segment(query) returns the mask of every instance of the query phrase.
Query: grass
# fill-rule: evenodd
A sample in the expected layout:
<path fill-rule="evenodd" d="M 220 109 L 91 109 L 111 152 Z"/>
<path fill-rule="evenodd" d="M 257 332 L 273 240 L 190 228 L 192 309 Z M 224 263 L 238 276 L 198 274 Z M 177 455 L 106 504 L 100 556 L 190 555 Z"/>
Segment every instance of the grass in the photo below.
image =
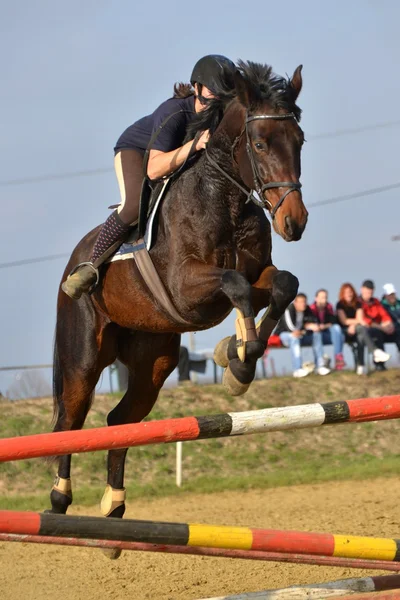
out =
<path fill-rule="evenodd" d="M 188 492 L 207 493 L 226 490 L 264 488 L 345 479 L 361 479 L 397 475 L 400 464 L 397 442 L 398 434 L 396 421 L 344 425 L 233 438 L 205 440 L 187 443 L 183 446 L 183 464 L 184 486 L 179 490 L 175 485 L 175 444 L 145 446 L 131 449 L 128 454 L 126 470 L 126 485 L 129 498 L 166 496 Z M 193 415 L 215 414 L 228 411 L 254 410 L 260 408 L 396 394 L 399 390 L 400 372 L 395 370 L 361 379 L 352 373 L 335 373 L 325 378 L 311 377 L 298 381 L 288 378 L 258 381 L 253 384 L 247 394 L 240 398 L 231 398 L 221 386 L 195 386 L 163 391 L 150 418 L 155 419 Z M 0 508 L 40 510 L 48 506 L 48 494 L 56 468 L 39 459 L 0 464 Z M 0 437 L 11 437 L 50 431 L 52 404 L 51 398 L 15 402 L 0 401 L 1 420 Z M 99 501 L 104 489 L 106 473 L 106 452 L 73 455 L 72 473 L 75 502 L 80 505 L 93 505 Z M 107 414 L 120 398 L 116 395 L 98 396 L 87 419 L 87 427 L 104 426 Z"/>

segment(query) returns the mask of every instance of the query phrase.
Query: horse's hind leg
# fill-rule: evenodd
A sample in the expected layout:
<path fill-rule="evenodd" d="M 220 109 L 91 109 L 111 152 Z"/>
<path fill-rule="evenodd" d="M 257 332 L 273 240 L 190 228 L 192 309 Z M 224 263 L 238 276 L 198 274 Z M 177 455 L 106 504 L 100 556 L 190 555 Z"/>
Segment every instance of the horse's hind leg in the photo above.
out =
<path fill-rule="evenodd" d="M 64 402 L 64 410 L 57 421 L 54 431 L 65 431 L 81 429 L 83 425 L 91 404 L 94 389 L 98 379 L 99 375 L 96 371 L 83 372 L 77 368 L 72 377 L 64 376 L 64 389 L 63 393 L 65 398 L 73 398 L 75 402 Z M 72 489 L 70 476 L 71 466 L 71 454 L 59 456 L 58 463 L 58 471 L 50 495 L 51 504 L 53 513 L 65 514 L 69 506 L 72 502 Z"/>
<path fill-rule="evenodd" d="M 127 391 L 117 406 L 109 413 L 107 421 L 109 425 L 117 425 L 140 422 L 150 413 L 157 399 L 160 390 L 165 380 L 178 364 L 179 354 L 180 336 L 176 334 L 153 334 L 141 332 L 123 332 L 118 338 L 118 358 L 129 368 L 129 379 Z M 122 518 L 125 511 L 124 471 L 127 449 L 109 450 L 108 457 L 108 473 L 106 489 L 101 504 L 101 511 L 104 516 Z M 118 558 L 121 552 L 118 548 L 105 553 L 111 558 Z"/>
<path fill-rule="evenodd" d="M 94 390 L 102 370 L 116 358 L 116 333 L 115 326 L 105 324 L 95 318 L 94 311 L 88 300 L 82 300 L 79 305 L 75 304 L 65 296 L 59 300 L 58 315 L 54 353 L 54 404 L 55 422 L 54 431 L 65 431 L 81 429 L 91 405 Z M 59 457 L 57 475 L 50 496 L 52 508 L 50 512 L 65 514 L 72 501 L 72 491 L 70 475 L 71 465 L 71 454 Z"/>

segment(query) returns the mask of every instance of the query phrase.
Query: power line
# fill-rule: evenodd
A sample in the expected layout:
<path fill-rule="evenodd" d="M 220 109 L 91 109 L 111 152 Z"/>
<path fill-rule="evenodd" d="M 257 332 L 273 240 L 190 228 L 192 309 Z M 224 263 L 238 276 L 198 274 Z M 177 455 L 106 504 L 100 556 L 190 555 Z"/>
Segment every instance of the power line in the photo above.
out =
<path fill-rule="evenodd" d="M 100 168 L 88 170 L 76 171 L 54 174 L 44 175 L 35 177 L 23 178 L 7 180 L 0 181 L 0 186 L 25 185 L 23 184 L 37 183 L 57 180 L 75 178 L 90 176 L 108 173 L 114 170 L 112 167 L 107 167 L 103 168 Z"/>
<path fill-rule="evenodd" d="M 66 253 L 62 253 L 60 254 L 54 254 L 36 258 L 26 259 L 21 260 L 12 262 L 0 263 L 0 269 L 3 268 L 15 267 L 24 265 L 54 260 L 61 258 L 65 258 L 71 255 Z"/>
<path fill-rule="evenodd" d="M 391 184 L 359 192 L 329 198 L 320 202 L 307 204 L 307 207 L 316 207 L 334 204 L 357 198 L 368 196 L 387 191 L 394 189 L 400 188 L 400 181 L 399 183 Z"/>
<path fill-rule="evenodd" d="M 307 204 L 307 208 L 315 208 L 338 203 L 362 197 L 365 197 L 391 190 L 400 188 L 400 182 L 391 184 L 349 194 L 329 198 L 320 202 Z M 0 269 L 5 268 L 19 266 L 53 260 L 71 256 L 67 253 L 60 254 L 55 254 L 37 258 L 28 259 L 5 263 L 0 263 Z M 393 241 L 397 240 L 397 236 L 392 236 Z M 399 240 L 400 236 L 398 236 Z"/>
<path fill-rule="evenodd" d="M 329 138 L 342 137 L 340 136 L 355 134 L 363 132 L 368 131 L 400 125 L 400 119 L 395 121 L 385 122 L 381 123 L 363 126 L 355 128 L 351 128 L 339 130 L 336 130 L 332 132 L 328 132 L 306 136 L 307 140 L 312 140 Z"/>
<path fill-rule="evenodd" d="M 85 177 L 106 174 L 114 171 L 113 167 L 104 167 L 100 168 L 61 173 L 49 174 L 40 176 L 20 178 L 0 181 L 0 186 L 3 187 L 17 185 L 22 185 L 67 179 Z M 305 136 L 309 141 L 313 140 L 333 138 L 360 133 L 362 132 L 400 125 L 400 119 L 394 121 L 386 122 L 363 126 L 356 128 L 351 128 Z"/>

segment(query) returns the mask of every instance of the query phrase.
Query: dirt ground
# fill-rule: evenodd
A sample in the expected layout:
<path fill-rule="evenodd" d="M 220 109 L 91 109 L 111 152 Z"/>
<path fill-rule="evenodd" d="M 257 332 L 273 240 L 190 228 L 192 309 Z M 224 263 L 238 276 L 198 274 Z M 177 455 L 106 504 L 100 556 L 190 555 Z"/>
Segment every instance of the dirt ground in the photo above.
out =
<path fill-rule="evenodd" d="M 184 600 L 193 600 L 202 598 L 338 579 L 368 573 L 344 568 L 332 568 L 216 558 L 150 554 L 125 551 L 118 561 L 109 561 L 99 549 L 61 547 L 14 543 L 2 543 L 0 547 L 0 586 L 2 600 L 45 600 L 61 596 L 65 600 Z M 126 516 L 131 518 L 271 528 L 400 538 L 398 499 L 400 495 L 400 481 L 394 478 L 360 482 L 342 482 L 243 492 L 228 492 L 205 495 L 188 494 L 178 497 L 128 503 Z M 99 514 L 97 508 L 82 510 L 76 507 L 69 512 L 76 514 Z"/>

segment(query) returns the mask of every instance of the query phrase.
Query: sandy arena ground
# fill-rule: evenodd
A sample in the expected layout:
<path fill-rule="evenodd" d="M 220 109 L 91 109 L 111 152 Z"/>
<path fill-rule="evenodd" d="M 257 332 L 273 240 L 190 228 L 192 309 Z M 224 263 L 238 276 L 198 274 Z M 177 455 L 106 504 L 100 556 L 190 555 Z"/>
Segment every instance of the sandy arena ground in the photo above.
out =
<path fill-rule="evenodd" d="M 316 582 L 367 574 L 367 572 L 340 568 L 331 568 L 215 558 L 180 556 L 131 552 L 125 551 L 118 561 L 110 561 L 97 549 L 37 546 L 31 544 L 3 543 L 0 547 L 0 587 L 2 600 L 44 600 L 59 598 L 66 600 L 188 600 Z M 399 513 L 400 481 L 395 478 L 361 482 L 343 482 L 244 492 L 229 492 L 206 495 L 189 494 L 178 497 L 128 503 L 127 517 L 132 518 L 273 528 L 399 538 Z M 70 513 L 99 515 L 98 509 L 81 510 L 76 506 Z"/>

